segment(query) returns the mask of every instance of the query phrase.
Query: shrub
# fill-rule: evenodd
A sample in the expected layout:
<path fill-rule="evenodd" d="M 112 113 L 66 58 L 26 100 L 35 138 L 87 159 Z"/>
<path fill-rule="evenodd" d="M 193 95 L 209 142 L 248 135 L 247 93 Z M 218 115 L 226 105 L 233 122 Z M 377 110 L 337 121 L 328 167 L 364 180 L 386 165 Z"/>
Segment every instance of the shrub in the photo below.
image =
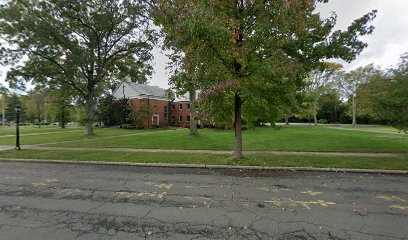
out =
<path fill-rule="evenodd" d="M 323 124 L 327 124 L 328 122 L 328 120 L 324 119 L 320 119 L 319 118 L 318 123 Z"/>
<path fill-rule="evenodd" d="M 131 124 L 122 124 L 121 127 L 123 129 L 136 129 L 136 126 Z"/>

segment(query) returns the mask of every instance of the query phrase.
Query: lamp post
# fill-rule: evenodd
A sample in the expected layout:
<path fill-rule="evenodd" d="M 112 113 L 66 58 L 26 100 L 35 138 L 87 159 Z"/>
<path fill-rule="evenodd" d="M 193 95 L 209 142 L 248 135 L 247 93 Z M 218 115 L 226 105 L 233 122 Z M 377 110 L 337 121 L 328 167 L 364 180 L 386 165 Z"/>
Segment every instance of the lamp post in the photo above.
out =
<path fill-rule="evenodd" d="M 18 104 L 15 109 L 16 117 L 16 145 L 15 149 L 17 150 L 21 150 L 20 144 L 19 127 L 19 123 L 20 125 L 19 121 L 21 110 L 21 108 Z"/>

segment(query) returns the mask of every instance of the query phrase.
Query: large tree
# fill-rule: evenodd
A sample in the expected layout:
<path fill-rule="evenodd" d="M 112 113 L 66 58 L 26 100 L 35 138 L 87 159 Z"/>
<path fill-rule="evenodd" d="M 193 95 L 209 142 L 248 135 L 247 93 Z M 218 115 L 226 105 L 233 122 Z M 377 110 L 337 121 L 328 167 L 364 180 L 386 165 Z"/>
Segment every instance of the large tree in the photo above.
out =
<path fill-rule="evenodd" d="M 146 76 L 152 72 L 149 63 L 151 46 L 155 39 L 148 16 L 149 10 L 149 1 L 133 0 L 114 1 L 104 0 L 19 0 L 17 1 L 8 1 L 0 7 L 0 33 L 2 38 L 8 42 L 9 48 L 3 48 L 3 59 L 16 65 L 8 76 L 9 81 L 18 86 L 24 85 L 24 81 L 45 81 L 59 85 L 69 86 L 84 103 L 86 115 L 86 131 L 88 135 L 93 135 L 93 124 L 96 99 L 113 79 L 124 79 L 129 76 L 133 81 L 146 82 Z M 28 61 L 18 62 L 23 56 L 27 57 Z"/>
<path fill-rule="evenodd" d="M 378 74 L 372 75 L 366 83 L 360 86 L 357 90 L 358 101 L 359 101 L 358 109 L 366 115 L 377 121 L 386 122 L 391 124 L 395 127 L 402 131 L 408 132 L 408 94 L 408 54 L 404 54 L 402 57 L 400 62 L 396 68 L 386 72 L 379 72 Z"/>
<path fill-rule="evenodd" d="M 5 110 L 5 117 L 8 122 L 12 122 L 16 120 L 16 112 L 15 110 L 17 106 L 20 106 L 21 107 L 20 118 L 20 122 L 26 121 L 25 120 L 25 109 L 23 105 L 22 106 L 21 96 L 17 95 L 18 94 L 12 93 L 7 99 Z"/>
<path fill-rule="evenodd" d="M 344 97 L 349 99 L 351 101 L 352 121 L 352 126 L 356 128 L 357 122 L 357 101 L 358 97 L 357 95 L 357 91 L 360 86 L 365 83 L 372 77 L 379 74 L 379 70 L 372 64 L 365 66 L 357 68 L 348 72 L 341 72 L 341 71 L 336 74 L 336 81 L 339 89 L 342 93 Z"/>
<path fill-rule="evenodd" d="M 306 79 L 306 92 L 311 101 L 313 113 L 314 125 L 318 125 L 317 116 L 317 105 L 320 97 L 324 92 L 333 79 L 332 78 L 336 71 L 342 68 L 342 65 L 335 63 L 327 62 L 322 64 L 321 68 L 312 71 Z"/>
<path fill-rule="evenodd" d="M 185 48 L 183 52 L 179 50 L 173 49 L 173 51 L 170 55 L 172 61 L 169 65 L 172 75 L 169 80 L 169 83 L 173 86 L 176 91 L 178 95 L 184 95 L 188 92 L 190 108 L 189 110 L 190 114 L 190 123 L 189 121 L 190 135 L 193 136 L 198 136 L 197 123 L 197 91 L 200 87 L 201 78 L 203 75 L 202 71 L 205 71 L 200 63 L 199 51 L 195 51 L 198 49 Z M 185 51 L 188 54 L 184 54 Z"/>
<path fill-rule="evenodd" d="M 274 111 L 269 109 L 284 104 L 302 85 L 302 81 L 307 73 L 316 68 L 322 60 L 332 58 L 341 58 L 347 61 L 353 60 L 367 45 L 357 37 L 369 34 L 373 31 L 373 27 L 366 25 L 377 15 L 375 10 L 354 21 L 346 31 L 333 31 L 336 21 L 335 14 L 326 19 L 322 19 L 316 9 L 317 4 L 327 0 L 307 0 L 303 1 L 295 0 L 268 0 L 264 1 L 252 0 L 235 0 L 231 1 L 217 0 L 207 1 L 191 0 L 181 1 L 160 1 L 156 14 L 156 22 L 161 24 L 163 31 L 166 35 L 166 41 L 175 48 L 182 50 L 189 48 L 196 49 L 200 57 L 200 63 L 204 66 L 212 66 L 205 69 L 215 78 L 202 81 L 201 86 L 210 101 L 220 95 L 228 96 L 233 102 L 235 137 L 235 144 L 234 155 L 238 158 L 242 158 L 242 139 L 241 122 L 242 112 L 251 121 L 259 118 L 272 119 Z"/>
<path fill-rule="evenodd" d="M 45 120 L 45 116 L 47 105 L 47 101 L 49 101 L 47 93 L 43 90 L 39 89 L 32 89 L 25 98 L 24 104 L 26 109 L 26 116 L 27 118 L 32 120 L 32 122 L 36 122 L 36 120 L 40 129 L 43 120 Z"/>
<path fill-rule="evenodd" d="M 391 80 L 391 85 L 389 89 L 388 96 L 385 106 L 389 113 L 389 118 L 394 126 L 399 129 L 407 133 L 408 131 L 408 93 L 408 52 L 401 57 L 401 60 L 397 68 L 393 72 L 394 74 Z"/>

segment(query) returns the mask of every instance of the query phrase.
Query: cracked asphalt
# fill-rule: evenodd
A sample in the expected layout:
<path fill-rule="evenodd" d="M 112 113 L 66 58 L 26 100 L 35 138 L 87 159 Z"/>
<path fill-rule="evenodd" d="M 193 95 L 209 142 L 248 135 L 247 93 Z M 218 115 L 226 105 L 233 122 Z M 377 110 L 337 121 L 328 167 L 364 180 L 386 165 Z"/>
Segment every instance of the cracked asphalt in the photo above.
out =
<path fill-rule="evenodd" d="M 408 239 L 408 179 L 406 175 L 394 175 L 306 172 L 249 171 L 176 168 L 163 168 L 97 165 L 0 162 L 0 240 L 10 240 L 37 239 L 42 240 L 53 239 L 217 239 L 334 239 Z"/>

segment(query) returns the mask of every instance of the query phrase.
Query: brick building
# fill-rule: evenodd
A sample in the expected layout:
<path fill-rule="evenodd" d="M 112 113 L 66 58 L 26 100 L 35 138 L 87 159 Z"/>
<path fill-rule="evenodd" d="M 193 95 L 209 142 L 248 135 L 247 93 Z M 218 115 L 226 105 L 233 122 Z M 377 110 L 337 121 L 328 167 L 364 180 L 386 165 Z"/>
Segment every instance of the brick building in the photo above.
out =
<path fill-rule="evenodd" d="M 190 106 L 188 96 L 182 96 L 174 100 L 169 99 L 166 95 L 166 90 L 158 87 L 159 86 L 151 86 L 129 82 L 124 82 L 113 93 L 114 99 L 120 99 L 127 98 L 131 107 L 136 110 L 149 109 L 150 107 L 150 116 L 141 124 L 145 127 L 156 126 L 170 126 L 187 127 L 189 126 L 190 116 L 189 110 Z"/>

